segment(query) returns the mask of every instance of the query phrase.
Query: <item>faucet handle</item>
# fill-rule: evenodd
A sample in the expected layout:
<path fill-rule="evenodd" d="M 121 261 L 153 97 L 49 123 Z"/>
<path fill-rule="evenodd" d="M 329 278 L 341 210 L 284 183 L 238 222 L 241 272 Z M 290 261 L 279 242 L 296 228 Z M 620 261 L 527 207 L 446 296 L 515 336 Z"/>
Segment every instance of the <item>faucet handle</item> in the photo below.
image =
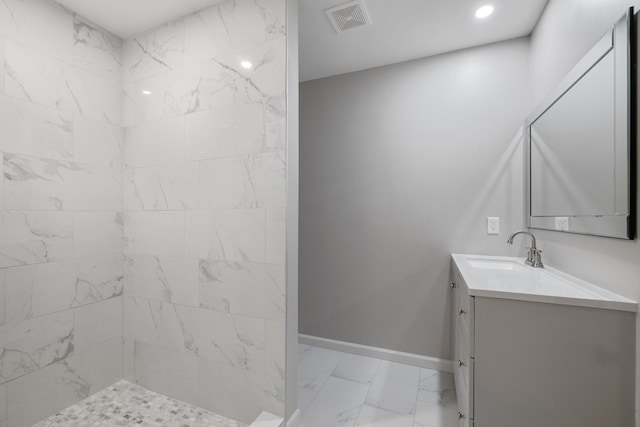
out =
<path fill-rule="evenodd" d="M 527 248 L 526 246 L 527 252 L 527 258 L 526 260 L 528 264 L 531 264 L 533 260 L 533 252 L 532 247 L 528 246 Z"/>
<path fill-rule="evenodd" d="M 531 266 L 535 268 L 544 268 L 541 257 L 542 252 L 543 251 L 538 249 L 534 249 L 530 252 L 532 252 Z"/>

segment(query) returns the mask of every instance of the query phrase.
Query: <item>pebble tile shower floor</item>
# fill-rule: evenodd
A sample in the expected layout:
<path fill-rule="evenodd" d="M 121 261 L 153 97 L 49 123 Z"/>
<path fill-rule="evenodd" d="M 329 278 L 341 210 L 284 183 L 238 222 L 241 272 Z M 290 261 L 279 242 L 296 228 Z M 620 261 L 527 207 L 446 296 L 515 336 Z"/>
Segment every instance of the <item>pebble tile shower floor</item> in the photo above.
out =
<path fill-rule="evenodd" d="M 96 394 L 34 425 L 33 427 L 81 427 L 106 426 L 181 427 L 246 427 L 246 425 L 220 416 L 200 408 L 157 393 L 125 381 L 121 381 Z"/>

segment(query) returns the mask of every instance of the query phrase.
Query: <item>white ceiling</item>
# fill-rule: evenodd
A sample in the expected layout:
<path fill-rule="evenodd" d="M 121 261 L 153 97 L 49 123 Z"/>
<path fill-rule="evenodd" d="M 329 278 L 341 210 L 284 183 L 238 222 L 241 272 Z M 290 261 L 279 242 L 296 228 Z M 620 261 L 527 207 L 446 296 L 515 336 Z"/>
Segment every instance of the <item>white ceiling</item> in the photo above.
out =
<path fill-rule="evenodd" d="M 337 34 L 331 25 L 324 11 L 329 8 L 346 2 L 348 0 L 300 0 L 300 81 L 310 80 L 414 59 L 528 35 L 533 29 L 548 0 L 363 0 L 372 21 L 371 26 L 357 28 Z M 492 4 L 495 8 L 494 14 L 483 20 L 475 18 L 475 10 L 483 4 Z"/>
<path fill-rule="evenodd" d="M 86 19 L 112 33 L 124 39 L 151 29 L 214 4 L 219 3 L 223 0 L 55 0 L 55 1 Z"/>

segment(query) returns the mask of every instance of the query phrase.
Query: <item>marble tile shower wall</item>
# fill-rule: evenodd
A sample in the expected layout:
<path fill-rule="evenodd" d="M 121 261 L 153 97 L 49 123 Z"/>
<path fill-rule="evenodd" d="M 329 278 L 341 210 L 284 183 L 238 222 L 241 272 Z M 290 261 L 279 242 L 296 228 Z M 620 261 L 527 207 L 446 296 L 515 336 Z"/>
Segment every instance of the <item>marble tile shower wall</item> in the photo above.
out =
<path fill-rule="evenodd" d="M 0 425 L 27 426 L 117 381 L 123 373 L 122 351 L 124 263 L 123 258 L 123 149 L 121 70 L 122 45 L 119 40 L 85 23 L 71 14 L 45 1 L 3 0 L 0 6 L 0 197 Z"/>
<path fill-rule="evenodd" d="M 243 422 L 250 422 L 263 410 L 282 415 L 284 409 L 285 259 L 285 89 L 286 69 L 285 0 L 230 0 L 129 40 L 123 44 L 123 62 L 125 145 L 124 212 L 125 293 L 124 298 L 125 378 L 154 390 Z"/>

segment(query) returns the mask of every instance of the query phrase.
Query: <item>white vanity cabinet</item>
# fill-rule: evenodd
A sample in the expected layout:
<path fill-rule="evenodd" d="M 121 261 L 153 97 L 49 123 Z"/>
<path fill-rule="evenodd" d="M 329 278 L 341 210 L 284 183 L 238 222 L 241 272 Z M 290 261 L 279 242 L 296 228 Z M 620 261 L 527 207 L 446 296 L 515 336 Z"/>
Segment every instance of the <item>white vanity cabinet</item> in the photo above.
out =
<path fill-rule="evenodd" d="M 452 310 L 452 349 L 455 381 L 461 427 L 634 427 L 635 385 L 635 327 L 637 306 L 635 302 L 565 276 L 526 267 L 518 259 L 510 259 L 514 264 L 491 262 L 508 258 L 483 257 L 474 268 L 466 255 L 454 255 L 451 270 Z"/>

